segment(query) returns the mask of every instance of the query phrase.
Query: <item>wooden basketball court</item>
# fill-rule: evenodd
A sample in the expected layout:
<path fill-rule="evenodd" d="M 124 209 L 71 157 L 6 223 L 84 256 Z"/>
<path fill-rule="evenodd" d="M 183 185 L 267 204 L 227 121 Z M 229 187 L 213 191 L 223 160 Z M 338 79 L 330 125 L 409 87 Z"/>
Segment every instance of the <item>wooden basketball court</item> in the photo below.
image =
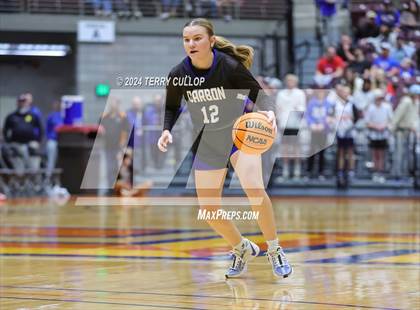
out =
<path fill-rule="evenodd" d="M 420 201 L 413 199 L 306 198 L 281 198 L 274 201 L 281 243 L 294 267 L 294 273 L 287 279 L 275 279 L 266 258 L 263 254 L 250 264 L 246 275 L 242 278 L 225 280 L 224 272 L 229 264 L 227 245 L 211 231 L 205 221 L 197 221 L 198 206 L 121 206 L 115 205 L 93 206 L 76 205 L 74 199 L 62 205 L 52 202 L 29 200 L 9 201 L 0 206 L 0 309 L 420 309 Z M 255 221 L 236 222 L 241 231 L 265 250 L 265 245 Z"/>

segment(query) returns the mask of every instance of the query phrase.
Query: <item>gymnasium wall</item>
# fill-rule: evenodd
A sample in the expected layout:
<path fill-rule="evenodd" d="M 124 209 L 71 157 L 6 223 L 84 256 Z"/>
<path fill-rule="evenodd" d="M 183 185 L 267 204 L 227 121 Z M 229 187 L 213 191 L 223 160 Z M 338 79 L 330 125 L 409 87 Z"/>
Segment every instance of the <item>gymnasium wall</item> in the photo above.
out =
<path fill-rule="evenodd" d="M 127 35 L 123 36 L 118 36 L 114 44 L 78 44 L 77 71 L 77 85 L 78 93 L 84 96 L 86 102 L 85 113 L 87 122 L 96 122 L 104 109 L 106 98 L 100 98 L 95 96 L 94 90 L 97 83 L 107 83 L 113 88 L 117 88 L 116 81 L 116 77 L 126 77 L 153 76 L 166 77 L 170 70 L 185 57 L 185 53 L 183 49 L 181 36 L 140 36 Z M 231 38 L 235 43 L 242 44 L 257 44 L 256 39 Z M 257 61 L 252 71 L 259 72 L 258 63 Z M 143 88 L 129 87 L 130 90 Z"/>

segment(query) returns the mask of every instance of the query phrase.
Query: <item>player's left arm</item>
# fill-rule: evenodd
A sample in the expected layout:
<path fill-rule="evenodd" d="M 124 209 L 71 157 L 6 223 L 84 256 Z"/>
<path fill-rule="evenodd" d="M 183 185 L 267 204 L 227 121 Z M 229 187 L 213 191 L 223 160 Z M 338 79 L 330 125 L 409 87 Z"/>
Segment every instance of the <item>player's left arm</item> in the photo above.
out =
<path fill-rule="evenodd" d="M 240 89 L 249 90 L 248 98 L 255 104 L 256 104 L 259 110 L 258 112 L 264 114 L 277 132 L 277 128 L 275 112 L 275 106 L 273 98 L 269 97 L 249 71 L 242 64 L 238 64 L 238 65 L 232 73 L 231 77 L 231 81 L 235 88 L 236 89 Z"/>

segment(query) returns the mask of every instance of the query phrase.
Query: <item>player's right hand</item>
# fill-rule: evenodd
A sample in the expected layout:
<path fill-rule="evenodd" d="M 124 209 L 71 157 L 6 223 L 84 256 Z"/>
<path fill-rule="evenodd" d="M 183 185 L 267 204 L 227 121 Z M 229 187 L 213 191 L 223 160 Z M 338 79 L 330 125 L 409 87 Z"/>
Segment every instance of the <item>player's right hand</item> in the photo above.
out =
<path fill-rule="evenodd" d="M 165 152 L 167 152 L 167 149 L 168 143 L 172 143 L 173 140 L 172 135 L 169 130 L 164 130 L 162 133 L 162 134 L 158 141 L 157 145 L 160 151 Z"/>

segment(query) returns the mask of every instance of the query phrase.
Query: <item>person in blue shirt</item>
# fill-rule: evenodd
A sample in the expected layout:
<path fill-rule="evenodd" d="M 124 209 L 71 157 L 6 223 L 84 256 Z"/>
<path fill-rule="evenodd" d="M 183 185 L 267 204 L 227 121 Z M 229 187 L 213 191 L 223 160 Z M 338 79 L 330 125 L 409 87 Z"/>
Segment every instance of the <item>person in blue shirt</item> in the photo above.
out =
<path fill-rule="evenodd" d="M 376 24 L 380 26 L 382 25 L 386 25 L 389 27 L 393 28 L 400 25 L 399 24 L 400 16 L 400 12 L 396 9 L 395 9 L 391 0 L 383 0 L 383 2 L 381 5 L 381 9 L 377 11 Z"/>
<path fill-rule="evenodd" d="M 140 170 L 144 167 L 144 159 L 145 149 L 143 146 L 144 140 L 142 124 L 143 118 L 143 108 L 144 104 L 141 98 L 137 96 L 132 98 L 131 107 L 126 113 L 126 115 L 129 127 L 129 134 L 128 147 L 133 150 L 133 167 L 135 171 Z"/>
<path fill-rule="evenodd" d="M 322 26 L 322 33 L 324 45 L 334 45 L 338 42 L 339 38 L 337 19 L 337 6 L 338 0 L 315 0 L 315 3 L 319 10 L 321 16 Z M 348 0 L 341 0 L 342 6 L 346 8 L 348 4 Z"/>
<path fill-rule="evenodd" d="M 47 160 L 47 175 L 51 175 L 55 167 L 57 159 L 57 149 L 58 151 L 57 142 L 57 135 L 56 128 L 63 124 L 63 117 L 61 113 L 61 103 L 58 101 L 54 101 L 52 105 L 52 112 L 47 116 L 46 125 L 46 136 L 47 140 L 46 144 Z"/>
<path fill-rule="evenodd" d="M 373 60 L 373 67 L 379 68 L 383 69 L 386 73 L 388 77 L 396 76 L 399 72 L 399 63 L 394 58 L 390 57 L 391 44 L 384 42 L 382 43 L 381 44 L 381 54 Z"/>
<path fill-rule="evenodd" d="M 315 158 L 318 157 L 318 168 L 317 175 L 319 179 L 324 179 L 324 150 L 323 146 L 325 146 L 327 141 L 328 125 L 328 118 L 331 113 L 332 108 L 330 102 L 326 99 L 327 91 L 324 89 L 316 89 L 314 95 L 308 103 L 306 117 L 307 124 L 311 132 L 311 152 L 312 156 L 308 158 L 308 162 L 307 171 L 311 178 L 316 175 L 313 170 Z"/>

